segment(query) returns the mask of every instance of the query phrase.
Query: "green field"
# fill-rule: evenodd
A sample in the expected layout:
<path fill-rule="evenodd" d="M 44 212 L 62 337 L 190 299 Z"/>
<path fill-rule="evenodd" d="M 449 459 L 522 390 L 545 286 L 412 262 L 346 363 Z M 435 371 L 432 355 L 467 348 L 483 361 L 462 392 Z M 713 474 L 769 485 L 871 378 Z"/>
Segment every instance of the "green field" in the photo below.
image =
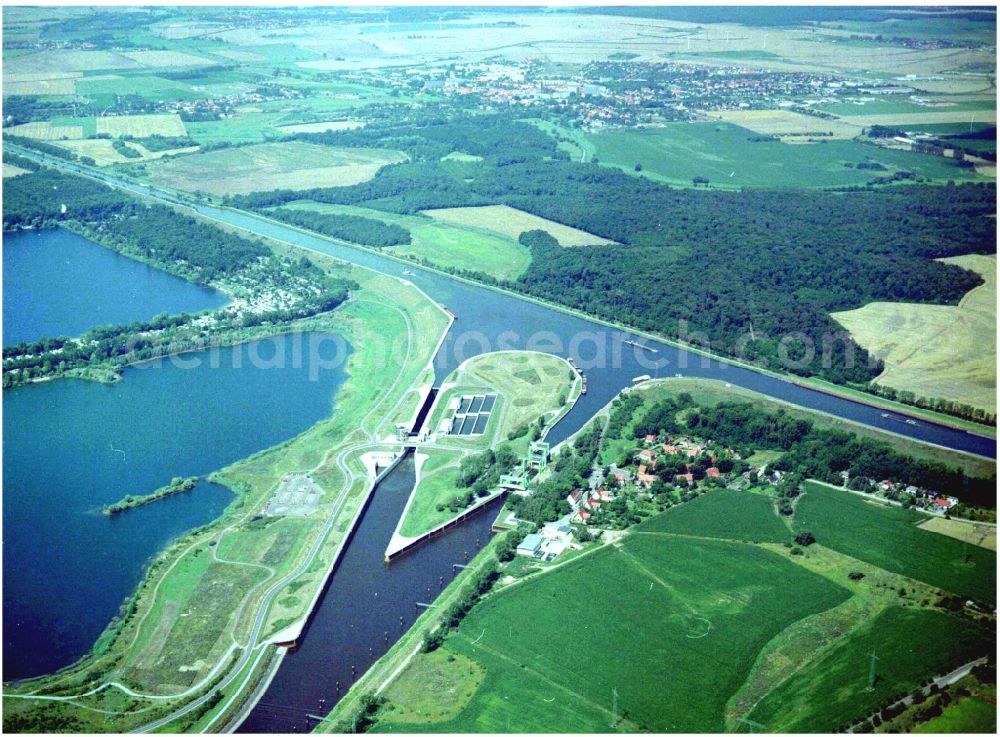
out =
<path fill-rule="evenodd" d="M 943 673 L 956 666 L 994 650 L 995 636 L 965 620 L 937 611 L 892 607 L 844 639 L 836 642 L 810 667 L 799 671 L 769 694 L 750 714 L 749 719 L 766 724 L 769 732 L 821 732 L 838 730 L 897 694 L 912 690 L 929 673 Z M 867 690 L 872 652 L 877 656 L 874 691 Z"/>
<path fill-rule="evenodd" d="M 694 177 L 707 177 L 713 187 L 823 187 L 864 184 L 879 175 L 905 170 L 936 180 L 964 180 L 976 178 L 975 174 L 955 166 L 950 160 L 922 154 L 878 148 L 849 140 L 831 140 L 823 143 L 785 144 L 778 142 L 752 142 L 747 139 L 760 135 L 747 129 L 727 123 L 670 123 L 658 128 L 590 133 L 587 138 L 594 144 L 600 164 L 617 167 L 632 174 L 637 163 L 642 165 L 641 175 L 668 183 L 691 185 Z M 887 167 L 886 173 L 857 169 L 856 165 L 867 160 L 876 161 Z M 817 129 L 822 130 L 824 121 L 817 119 Z"/>
<path fill-rule="evenodd" d="M 500 279 L 514 280 L 527 269 L 531 259 L 529 250 L 516 240 L 484 230 L 436 220 L 422 215 L 399 215 L 361 207 L 325 204 L 308 201 L 296 201 L 284 206 L 290 209 L 303 209 L 338 214 L 350 214 L 376 219 L 406 228 L 411 233 L 411 244 L 384 249 L 397 255 L 426 259 L 434 265 L 481 272 Z"/>
<path fill-rule="evenodd" d="M 911 510 L 871 502 L 858 495 L 817 483 L 807 481 L 805 493 L 796 506 L 795 525 L 798 530 L 812 530 L 818 542 L 825 546 L 893 572 L 919 580 L 961 596 L 972 597 L 991 605 L 996 601 L 996 552 L 918 528 L 917 524 L 926 519 L 926 515 Z"/>
<path fill-rule="evenodd" d="M 646 520 L 636 528 L 637 532 L 660 532 L 754 542 L 767 542 L 782 543 L 791 541 L 792 534 L 789 528 L 778 516 L 770 497 L 746 491 L 727 489 L 712 490 L 688 503 L 677 506 Z"/>
<path fill-rule="evenodd" d="M 402 731 L 479 732 L 609 731 L 613 689 L 618 689 L 616 729 L 627 731 L 723 731 L 723 712 L 728 697 L 744 682 L 762 646 L 793 621 L 842 603 L 849 592 L 771 552 L 734 543 L 638 535 L 629 538 L 619 547 L 608 547 L 488 598 L 468 615 L 446 646 L 485 665 L 487 676 L 459 717 L 432 724 L 380 724 L 378 728 Z"/>
<path fill-rule="evenodd" d="M 573 399 L 574 384 L 569 377 L 571 369 L 564 360 L 548 354 L 518 351 L 481 354 L 464 363 L 448 376 L 428 416 L 427 426 L 433 433 L 449 412 L 449 405 L 453 398 L 466 394 L 493 393 L 497 398 L 484 434 L 476 436 L 437 435 L 433 446 L 419 450 L 428 457 L 420 468 L 420 477 L 398 531 L 403 536 L 416 537 L 453 518 L 456 513 L 447 507 L 439 510 L 437 506 L 467 492 L 466 488 L 456 486 L 461 459 L 467 454 L 496 448 L 512 430 L 537 422 L 540 417 L 550 427 L 569 400 Z M 510 445 L 519 453 L 527 452 L 529 438 L 526 431 Z"/>
<path fill-rule="evenodd" d="M 382 166 L 403 161 L 406 157 L 401 152 L 371 148 L 338 148 L 295 141 L 290 141 L 216 150 L 147 165 L 147 173 L 154 183 L 182 191 L 207 193 L 220 196 L 278 189 L 305 189 L 356 184 L 371 179 Z"/>

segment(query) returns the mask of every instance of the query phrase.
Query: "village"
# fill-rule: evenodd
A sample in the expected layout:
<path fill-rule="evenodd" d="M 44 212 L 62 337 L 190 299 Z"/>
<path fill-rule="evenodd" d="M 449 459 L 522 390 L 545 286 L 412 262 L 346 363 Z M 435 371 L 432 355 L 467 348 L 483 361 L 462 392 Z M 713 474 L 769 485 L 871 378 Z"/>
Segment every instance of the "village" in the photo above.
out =
<path fill-rule="evenodd" d="M 751 464 L 732 448 L 715 448 L 712 441 L 680 436 L 647 434 L 641 441 L 641 445 L 625 452 L 629 463 L 613 464 L 604 469 L 595 468 L 587 488 L 573 489 L 565 499 L 569 512 L 558 521 L 545 524 L 536 532 L 527 535 L 515 550 L 518 555 L 550 563 L 567 550 L 580 550 L 583 542 L 596 538 L 605 530 L 622 530 L 667 507 L 686 502 L 714 488 L 726 487 L 748 493 L 772 494 L 788 472 L 773 467 L 773 463 Z M 916 509 L 933 516 L 945 517 L 960 503 L 957 498 L 912 485 L 905 485 L 889 479 L 877 480 L 861 476 L 852 477 L 845 471 L 839 475 L 845 491 L 871 496 L 892 504 Z M 522 469 L 523 477 L 505 477 L 503 481 L 516 494 L 529 495 L 527 473 L 544 471 L 548 453 L 547 444 L 534 444 L 530 467 L 526 459 Z M 512 525 L 518 521 L 509 514 L 505 524 Z"/>

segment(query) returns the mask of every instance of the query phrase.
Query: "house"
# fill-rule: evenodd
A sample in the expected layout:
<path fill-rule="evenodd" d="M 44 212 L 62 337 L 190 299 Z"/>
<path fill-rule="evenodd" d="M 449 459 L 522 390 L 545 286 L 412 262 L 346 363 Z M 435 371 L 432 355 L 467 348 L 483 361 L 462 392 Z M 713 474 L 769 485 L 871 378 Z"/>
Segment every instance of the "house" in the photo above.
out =
<path fill-rule="evenodd" d="M 721 474 L 717 467 L 711 467 L 706 470 L 706 477 L 711 478 L 719 478 Z"/>
<path fill-rule="evenodd" d="M 694 478 L 692 473 L 688 473 L 684 474 L 675 474 L 675 482 L 682 482 L 693 483 Z"/>
<path fill-rule="evenodd" d="M 574 490 L 567 496 L 566 500 L 572 509 L 577 509 L 582 499 L 581 491 L 577 490 Z"/>
<path fill-rule="evenodd" d="M 946 511 L 957 505 L 959 503 L 958 499 L 951 497 L 941 496 L 934 499 L 933 504 L 934 509 L 941 511 Z"/>
<path fill-rule="evenodd" d="M 657 476 L 651 474 L 645 473 L 640 473 L 637 478 L 637 483 L 647 488 L 648 488 L 657 480 Z"/>
<path fill-rule="evenodd" d="M 658 437 L 654 434 L 647 434 L 644 439 L 644 442 L 649 445 L 651 445 L 655 443 Z"/>
<path fill-rule="evenodd" d="M 655 453 L 650 449 L 645 449 L 639 452 L 639 456 L 643 459 L 648 462 L 655 462 Z"/>
<path fill-rule="evenodd" d="M 592 495 L 592 499 L 598 500 L 602 502 L 608 502 L 612 500 L 612 496 L 610 492 L 603 488 L 598 488 Z"/>
<path fill-rule="evenodd" d="M 539 552 L 543 542 L 542 536 L 538 534 L 528 534 L 516 549 L 516 554 L 534 558 Z"/>
<path fill-rule="evenodd" d="M 664 453 L 669 454 L 675 454 L 679 452 L 678 446 L 666 444 L 662 444 L 661 447 Z"/>
<path fill-rule="evenodd" d="M 587 523 L 591 517 L 591 514 L 586 510 L 582 509 L 578 511 L 577 516 L 582 523 Z"/>

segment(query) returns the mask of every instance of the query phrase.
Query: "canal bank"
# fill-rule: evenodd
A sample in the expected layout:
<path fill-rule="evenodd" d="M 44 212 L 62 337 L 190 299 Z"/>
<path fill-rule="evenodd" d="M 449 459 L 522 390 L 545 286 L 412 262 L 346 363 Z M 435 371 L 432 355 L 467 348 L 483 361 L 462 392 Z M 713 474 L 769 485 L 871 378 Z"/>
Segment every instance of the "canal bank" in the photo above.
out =
<path fill-rule="evenodd" d="M 554 443 L 573 433 L 594 412 L 609 401 L 636 376 L 647 374 L 660 377 L 674 375 L 720 379 L 810 409 L 814 409 L 946 448 L 990 458 L 996 458 L 996 439 L 953 427 L 917 420 L 915 425 L 907 425 L 882 416 L 886 411 L 793 383 L 788 377 L 734 364 L 726 359 L 682 348 L 636 330 L 616 327 L 600 320 L 572 313 L 527 297 L 481 285 L 409 262 L 311 233 L 246 212 L 193 203 L 141 183 L 122 180 L 19 148 L 30 158 L 87 176 L 141 195 L 172 202 L 221 223 L 305 249 L 314 250 L 380 273 L 409 280 L 440 304 L 446 304 L 460 319 L 460 330 L 453 344 L 445 346 L 435 367 L 438 379 L 470 356 L 498 349 L 522 348 L 540 350 L 575 359 L 588 376 L 589 393 L 553 432 Z M 642 341 L 657 352 L 654 362 L 644 349 L 621 350 L 626 341 Z M 902 405 L 897 413 L 907 414 Z"/>

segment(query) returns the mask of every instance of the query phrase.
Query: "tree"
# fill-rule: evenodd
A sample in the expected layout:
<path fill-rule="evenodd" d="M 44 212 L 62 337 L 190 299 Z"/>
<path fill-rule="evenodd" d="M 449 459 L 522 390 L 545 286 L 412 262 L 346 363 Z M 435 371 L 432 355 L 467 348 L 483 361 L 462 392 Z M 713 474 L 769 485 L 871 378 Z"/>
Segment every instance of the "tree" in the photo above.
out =
<path fill-rule="evenodd" d="M 794 539 L 797 544 L 802 546 L 807 547 L 815 543 L 816 540 L 812 532 L 808 531 L 803 531 L 796 535 Z"/>

